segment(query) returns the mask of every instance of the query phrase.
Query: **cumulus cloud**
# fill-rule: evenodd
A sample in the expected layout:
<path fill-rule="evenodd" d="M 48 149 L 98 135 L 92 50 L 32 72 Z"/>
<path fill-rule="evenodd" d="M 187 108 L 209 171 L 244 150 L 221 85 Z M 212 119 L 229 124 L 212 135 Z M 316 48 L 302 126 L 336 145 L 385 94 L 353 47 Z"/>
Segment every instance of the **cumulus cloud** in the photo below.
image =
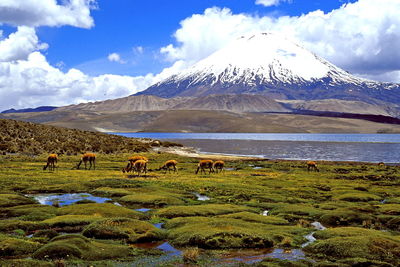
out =
<path fill-rule="evenodd" d="M 110 62 L 116 62 L 121 64 L 125 64 L 126 63 L 125 61 L 121 59 L 120 55 L 117 53 L 112 53 L 107 56 L 109 57 L 107 57 Z"/>
<path fill-rule="evenodd" d="M 276 6 L 280 4 L 282 2 L 289 2 L 292 0 L 256 0 L 255 4 L 256 3 L 258 5 L 262 5 L 267 7 L 272 6 Z"/>
<path fill-rule="evenodd" d="M 133 49 L 132 49 L 135 54 L 139 54 L 140 55 L 144 53 L 144 47 L 140 46 L 135 46 L 137 47 L 133 47 Z"/>
<path fill-rule="evenodd" d="M 400 0 L 359 0 L 358 2 L 345 4 L 339 8 L 328 13 L 319 10 L 300 16 L 283 16 L 276 18 L 266 16 L 262 17 L 248 14 L 233 14 L 230 9 L 213 7 L 205 10 L 204 14 L 196 14 L 182 21 L 180 28 L 173 34 L 177 43 L 168 45 L 159 50 L 172 62 L 180 60 L 190 63 L 195 62 L 207 56 L 242 35 L 258 32 L 275 32 L 301 44 L 315 53 L 344 69 L 356 74 L 374 77 L 392 76 L 391 81 L 400 82 L 398 75 L 389 75 L 400 69 L 400 17 L 397 12 L 400 8 Z"/>
<path fill-rule="evenodd" d="M 17 28 L 16 32 L 11 34 L 5 39 L 0 42 L 0 62 L 26 59 L 28 55 L 34 51 L 39 50 L 47 49 L 48 45 L 44 43 L 39 43 L 39 41 L 34 28 L 22 26 Z"/>
<path fill-rule="evenodd" d="M 62 5 L 58 4 L 56 0 L 2 0 L 0 3 L 0 22 L 6 23 L 15 26 L 28 26 L 32 27 L 43 26 L 58 26 L 67 25 L 84 28 L 91 28 L 94 24 L 93 18 L 90 15 L 90 10 L 96 8 L 96 0 L 70 0 L 62 1 Z"/>
<path fill-rule="evenodd" d="M 2 109 L 13 108 L 33 107 L 43 105 L 52 105 L 59 106 L 90 101 L 96 101 L 126 96 L 135 93 L 148 87 L 153 83 L 154 76 L 151 74 L 137 77 L 114 75 L 107 74 L 94 77 L 89 76 L 76 69 L 70 69 L 66 73 L 50 65 L 47 61 L 44 55 L 37 51 L 30 54 L 26 60 L 19 60 L 12 62 L 0 62 L 0 105 Z"/>

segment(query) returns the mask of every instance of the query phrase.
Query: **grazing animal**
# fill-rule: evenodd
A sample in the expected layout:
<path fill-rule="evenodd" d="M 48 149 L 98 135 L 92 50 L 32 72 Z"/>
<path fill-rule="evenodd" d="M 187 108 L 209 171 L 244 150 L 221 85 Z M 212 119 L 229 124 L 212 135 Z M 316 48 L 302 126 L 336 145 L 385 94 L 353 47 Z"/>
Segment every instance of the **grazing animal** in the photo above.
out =
<path fill-rule="evenodd" d="M 209 169 L 209 175 L 212 172 L 214 172 L 213 167 L 213 161 L 211 160 L 200 160 L 200 163 L 199 161 L 197 169 L 195 173 L 195 174 L 199 174 L 198 173 L 200 169 L 200 174 L 203 171 L 205 175 L 206 173 L 205 169 Z"/>
<path fill-rule="evenodd" d="M 171 167 L 175 173 L 176 171 L 177 173 L 177 167 L 175 166 L 179 163 L 175 160 L 167 160 L 158 170 L 164 169 L 166 174 L 167 170 L 169 172 L 171 171 Z"/>
<path fill-rule="evenodd" d="M 139 177 L 141 172 L 142 173 L 143 171 L 145 176 L 147 173 L 147 161 L 145 160 L 138 160 L 133 163 L 133 175 L 135 171 L 139 174 L 138 175 Z"/>
<path fill-rule="evenodd" d="M 319 172 L 319 170 L 317 166 L 317 163 L 314 161 L 308 161 L 307 164 L 307 171 L 311 171 L 313 170 L 317 172 Z"/>
<path fill-rule="evenodd" d="M 95 169 L 95 165 L 96 155 L 93 153 L 87 153 L 83 154 L 80 161 L 77 165 L 76 168 L 79 169 L 83 161 L 85 168 L 86 171 L 87 167 L 87 163 L 88 161 L 90 165 L 89 167 L 89 171 L 91 168 L 93 163 L 93 169 Z"/>
<path fill-rule="evenodd" d="M 47 159 L 47 163 L 43 168 L 43 170 L 47 170 L 45 169 L 49 168 L 49 170 L 55 170 L 57 161 L 58 161 L 58 157 L 57 154 L 50 154 Z"/>
<path fill-rule="evenodd" d="M 213 164 L 213 169 L 214 169 L 217 174 L 219 169 L 220 173 L 221 172 L 223 171 L 224 165 L 225 164 L 224 161 L 220 160 L 216 161 Z"/>
<path fill-rule="evenodd" d="M 385 163 L 383 162 L 379 162 L 378 165 L 379 166 L 383 167 L 384 165 L 385 167 Z"/>
<path fill-rule="evenodd" d="M 149 159 L 143 156 L 133 156 L 129 158 L 128 159 L 128 163 L 126 167 L 122 169 L 122 171 L 123 173 L 132 171 L 134 163 L 138 160 L 145 160 L 147 162 L 148 160 Z"/>

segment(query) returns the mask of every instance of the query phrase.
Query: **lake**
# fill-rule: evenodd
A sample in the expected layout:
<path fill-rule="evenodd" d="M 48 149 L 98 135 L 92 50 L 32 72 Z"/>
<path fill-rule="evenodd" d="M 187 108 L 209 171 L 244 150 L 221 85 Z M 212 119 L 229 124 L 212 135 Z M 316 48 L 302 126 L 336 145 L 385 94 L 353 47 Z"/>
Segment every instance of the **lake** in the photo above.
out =
<path fill-rule="evenodd" d="M 303 134 L 292 133 L 288 134 L 264 133 L 112 133 L 128 137 L 143 138 L 148 138 L 178 142 L 186 146 L 193 147 L 203 153 L 215 153 L 241 155 L 254 156 L 273 159 L 312 160 L 349 161 L 378 162 L 395 163 L 400 162 L 400 134 Z"/>

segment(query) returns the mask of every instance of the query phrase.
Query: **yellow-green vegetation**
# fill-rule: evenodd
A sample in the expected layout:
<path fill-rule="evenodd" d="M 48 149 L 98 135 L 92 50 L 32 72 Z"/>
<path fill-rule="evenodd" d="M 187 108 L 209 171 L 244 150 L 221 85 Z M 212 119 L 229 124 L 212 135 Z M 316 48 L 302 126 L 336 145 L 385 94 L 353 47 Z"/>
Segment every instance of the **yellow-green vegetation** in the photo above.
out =
<path fill-rule="evenodd" d="M 249 212 L 237 212 L 239 213 L 235 213 L 223 215 L 216 216 L 222 218 L 228 218 L 239 219 L 243 221 L 260 223 L 278 225 L 286 225 L 290 223 L 282 217 L 274 216 L 264 216 L 257 214 Z"/>
<path fill-rule="evenodd" d="M 28 255 L 34 252 L 40 247 L 39 243 L 16 238 L 3 235 L 0 235 L 0 257 L 5 256 L 19 256 Z"/>
<path fill-rule="evenodd" d="M 198 216 L 213 216 L 218 215 L 238 212 L 243 211 L 253 210 L 253 209 L 245 206 L 241 206 L 229 204 L 207 204 L 203 205 L 183 206 L 173 206 L 161 209 L 156 214 L 161 217 L 172 218 L 177 217 Z"/>
<path fill-rule="evenodd" d="M 110 243 L 105 243 L 91 240 L 80 235 L 65 235 L 63 236 L 55 237 L 50 242 L 39 249 L 33 254 L 33 258 L 40 259 L 54 259 L 63 258 L 70 259 L 76 258 L 86 260 L 94 260 L 117 259 L 124 259 L 134 255 L 134 250 L 128 246 L 119 245 Z"/>
<path fill-rule="evenodd" d="M 306 254 L 305 261 L 291 262 L 276 259 L 263 261 L 262 266 L 362 266 L 398 266 L 400 238 L 400 168 L 393 166 L 382 167 L 373 164 L 326 162 L 318 162 L 320 172 L 307 172 L 306 164 L 300 161 L 226 160 L 226 166 L 232 170 L 210 175 L 194 175 L 198 159 L 163 153 L 139 153 L 149 158 L 148 167 L 149 171 L 146 177 L 123 174 L 120 169 L 127 164 L 126 160 L 133 153 L 97 154 L 96 170 L 87 171 L 70 169 L 80 160 L 78 155 L 60 155 L 56 171 L 42 171 L 48 154 L 43 154 L 33 157 L 25 155 L 0 155 L 0 234 L 12 244 L 21 243 L 11 260 L 0 255 L 0 265 L 9 266 L 13 264 L 45 266 L 49 257 L 62 258 L 68 263 L 75 261 L 76 265 L 96 265 L 91 261 L 116 259 L 129 261 L 123 264 L 139 265 L 139 259 L 157 257 L 161 252 L 153 249 L 141 250 L 132 246 L 150 247 L 145 242 L 162 239 L 183 250 L 188 249 L 185 257 L 165 264 L 176 265 L 185 262 L 202 265 L 205 255 L 218 258 L 218 253 L 204 251 L 204 249 L 259 248 L 302 249 Z M 57 207 L 38 204 L 31 195 L 43 194 L 84 193 L 110 198 L 110 203 L 88 203 Z M 161 171 L 154 171 L 168 159 L 176 159 L 179 163 L 179 173 L 165 174 Z M 305 236 L 315 231 L 317 241 L 301 248 L 306 241 Z M 317 221 L 329 229 L 316 231 L 311 224 Z M 207 196 L 211 200 L 203 201 L 197 200 L 195 193 Z M 158 229 L 150 223 L 165 223 L 162 229 Z M 147 207 L 152 209 L 144 213 L 133 210 Z M 80 234 L 63 236 L 64 232 Z M 259 215 L 268 210 L 268 216 Z M 253 166 L 262 167 L 254 171 Z M 34 255 L 34 259 L 25 259 Z"/>
<path fill-rule="evenodd" d="M 164 194 L 163 193 L 159 194 L 155 193 L 151 194 L 140 194 L 142 193 L 131 195 L 127 195 L 120 198 L 119 201 L 120 202 L 126 205 L 133 205 L 138 204 L 155 206 L 160 207 L 168 205 L 179 205 L 184 203 L 184 201 L 172 195 Z"/>
<path fill-rule="evenodd" d="M 130 243 L 143 242 L 158 240 L 162 239 L 164 236 L 163 232 L 151 224 L 147 222 L 133 219 L 123 218 L 115 218 L 111 219 L 106 219 L 92 223 L 83 230 L 83 235 L 87 237 L 91 237 L 99 239 L 121 239 L 125 240 Z"/>
<path fill-rule="evenodd" d="M 242 220 L 225 217 L 180 217 L 170 220 L 166 225 L 169 236 L 173 244 L 180 246 L 197 246 L 205 248 L 261 248 L 277 246 L 292 247 L 300 245 L 303 240 L 300 235 L 308 232 L 308 230 L 301 227 L 293 226 L 285 226 L 267 225 L 263 223 L 246 222 Z"/>
<path fill-rule="evenodd" d="M 106 217 L 122 217 L 138 219 L 142 219 L 145 217 L 142 213 L 123 207 L 108 203 L 90 203 L 86 204 L 78 204 L 66 206 L 62 207 L 58 209 L 58 215 L 88 215 Z"/>

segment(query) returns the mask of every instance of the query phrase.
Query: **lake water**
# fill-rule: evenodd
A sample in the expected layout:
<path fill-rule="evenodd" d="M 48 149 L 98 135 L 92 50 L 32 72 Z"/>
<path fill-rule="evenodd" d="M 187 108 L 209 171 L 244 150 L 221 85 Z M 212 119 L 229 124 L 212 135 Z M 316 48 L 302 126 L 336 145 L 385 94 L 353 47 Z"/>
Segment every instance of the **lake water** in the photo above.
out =
<path fill-rule="evenodd" d="M 172 141 L 180 143 L 184 145 L 193 147 L 204 153 L 215 153 L 241 155 L 255 156 L 272 159 L 315 160 L 352 161 L 377 162 L 396 163 L 400 161 L 400 134 L 297 134 L 293 133 L 287 134 L 263 133 L 112 133 L 129 137 L 142 138 L 148 138 Z"/>

